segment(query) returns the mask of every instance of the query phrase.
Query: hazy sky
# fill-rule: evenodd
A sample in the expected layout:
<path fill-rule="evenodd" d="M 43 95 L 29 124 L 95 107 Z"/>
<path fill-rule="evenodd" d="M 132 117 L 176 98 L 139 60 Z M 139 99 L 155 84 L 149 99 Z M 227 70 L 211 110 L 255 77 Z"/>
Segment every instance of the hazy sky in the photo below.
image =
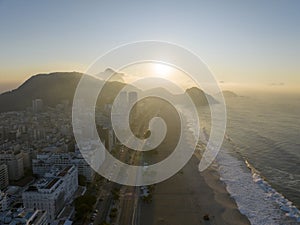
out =
<path fill-rule="evenodd" d="M 65 1 L 26 1 L 0 0 L 0 91 L 14 88 L 32 75 L 43 72 L 60 71 L 85 71 L 88 65 L 97 57 L 114 47 L 128 42 L 153 39 L 172 42 L 188 48 L 201 57 L 211 69 L 224 88 L 258 88 L 263 90 L 286 91 L 300 91 L 300 1 L 237 1 L 140 1 Z"/>

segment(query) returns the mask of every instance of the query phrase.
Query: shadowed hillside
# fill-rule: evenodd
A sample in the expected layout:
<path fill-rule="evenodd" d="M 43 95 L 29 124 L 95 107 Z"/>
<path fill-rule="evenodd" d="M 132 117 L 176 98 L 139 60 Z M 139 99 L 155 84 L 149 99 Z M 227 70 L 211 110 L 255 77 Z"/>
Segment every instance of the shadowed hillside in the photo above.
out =
<path fill-rule="evenodd" d="M 52 107 L 58 104 L 63 100 L 67 100 L 72 104 L 75 91 L 79 81 L 83 75 L 82 73 L 74 72 L 54 72 L 56 73 L 44 74 L 39 74 L 31 77 L 19 87 L 12 91 L 6 92 L 0 95 L 0 112 L 15 111 L 23 110 L 32 105 L 32 100 L 38 98 L 42 99 L 45 105 Z M 99 97 L 98 102 L 98 106 L 101 106 L 106 103 L 111 103 L 119 92 L 125 85 L 125 83 L 115 81 L 105 83 L 104 88 Z M 194 87 L 186 90 L 197 106 L 204 106 L 208 104 L 204 91 Z M 180 95 L 173 95 L 164 88 L 157 88 L 157 92 L 163 91 L 167 96 L 171 96 L 175 98 L 180 98 Z M 91 83 L 97 84 L 95 82 L 103 82 L 100 80 L 96 80 Z M 142 91 L 136 88 L 137 93 Z M 213 98 L 209 94 L 207 98 Z M 95 79 L 92 76 L 91 79 Z"/>

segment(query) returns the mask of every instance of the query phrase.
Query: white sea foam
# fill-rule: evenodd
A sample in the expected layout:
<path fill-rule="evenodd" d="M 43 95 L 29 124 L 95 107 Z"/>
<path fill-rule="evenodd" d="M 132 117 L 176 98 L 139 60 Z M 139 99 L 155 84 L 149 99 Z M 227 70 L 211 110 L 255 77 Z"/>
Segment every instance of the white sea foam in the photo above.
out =
<path fill-rule="evenodd" d="M 241 213 L 247 216 L 252 225 L 267 225 L 296 224 L 300 224 L 300 211 L 288 200 L 281 194 L 277 192 L 274 188 L 260 176 L 257 170 L 247 162 L 242 161 L 231 155 L 226 149 L 222 149 L 219 154 L 216 160 L 219 166 L 220 178 L 226 184 L 228 192 L 235 200 Z M 248 170 L 246 166 L 250 168 Z"/>

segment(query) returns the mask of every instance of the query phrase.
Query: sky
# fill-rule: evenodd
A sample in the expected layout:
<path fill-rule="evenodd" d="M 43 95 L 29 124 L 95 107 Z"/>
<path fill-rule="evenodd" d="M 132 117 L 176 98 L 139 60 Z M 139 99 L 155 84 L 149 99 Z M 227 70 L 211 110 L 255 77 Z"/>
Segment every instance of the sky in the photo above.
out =
<path fill-rule="evenodd" d="M 145 40 L 158 40 L 170 42 L 183 46 L 197 54 L 209 67 L 219 82 L 223 89 L 284 92 L 300 92 L 300 68 L 299 64 L 300 54 L 300 0 L 288 1 L 271 0 L 267 1 L 173 1 L 162 0 L 158 1 L 63 1 L 54 0 L 48 1 L 28 1 L 0 0 L 0 93 L 17 87 L 32 75 L 57 71 L 75 71 L 84 72 L 97 57 L 117 46 L 131 42 Z"/>

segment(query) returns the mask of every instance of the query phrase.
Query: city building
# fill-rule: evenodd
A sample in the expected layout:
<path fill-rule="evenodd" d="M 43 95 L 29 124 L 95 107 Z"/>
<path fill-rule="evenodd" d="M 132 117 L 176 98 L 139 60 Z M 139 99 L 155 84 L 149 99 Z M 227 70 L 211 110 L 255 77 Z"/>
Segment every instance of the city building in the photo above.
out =
<path fill-rule="evenodd" d="M 19 225 L 48 225 L 47 215 L 46 211 L 30 209 L 18 208 L 16 212 L 6 211 L 8 212 L 0 213 L 0 224 Z"/>
<path fill-rule="evenodd" d="M 24 176 L 23 155 L 24 154 L 20 151 L 16 151 L 11 150 L 7 151 L 1 152 L 0 157 L 0 163 L 2 164 L 6 164 L 8 168 L 8 174 L 9 180 L 16 181 L 20 179 Z"/>
<path fill-rule="evenodd" d="M 77 152 L 60 153 L 46 152 L 37 154 L 36 159 L 32 159 L 32 168 L 33 174 L 38 175 L 41 177 L 45 175 L 46 172 L 50 170 L 50 169 L 53 165 L 62 166 L 67 166 L 74 165 L 77 167 L 78 173 L 79 175 L 83 175 L 86 179 L 89 182 L 93 181 L 95 174 L 94 170 L 91 167 L 86 161 L 80 153 L 79 151 L 75 151 Z"/>
<path fill-rule="evenodd" d="M 5 211 L 9 209 L 9 200 L 7 194 L 3 192 L 0 192 L 0 212 L 1 212 Z"/>
<path fill-rule="evenodd" d="M 103 128 L 100 130 L 101 134 L 99 135 L 103 136 L 103 142 L 105 143 L 103 143 L 107 151 L 111 152 L 115 143 L 113 142 L 115 141 L 114 137 L 114 133 L 112 129 L 107 128 Z"/>
<path fill-rule="evenodd" d="M 134 91 L 130 92 L 128 94 L 128 100 L 130 107 L 131 105 L 134 106 L 131 111 L 130 113 L 133 114 L 134 118 L 133 116 L 134 120 L 138 114 L 138 102 L 137 104 L 138 97 L 138 93 Z"/>
<path fill-rule="evenodd" d="M 43 103 L 42 99 L 36 99 L 32 101 L 32 109 L 34 113 L 38 113 L 43 111 Z"/>
<path fill-rule="evenodd" d="M 47 172 L 43 178 L 39 180 L 33 185 L 29 187 L 26 191 L 24 191 L 22 196 L 23 202 L 25 208 L 29 208 L 43 210 L 47 211 L 48 223 L 56 219 L 56 217 L 66 204 L 72 200 L 73 200 L 73 196 L 76 191 L 78 187 L 78 174 L 77 169 L 74 165 L 72 166 L 67 166 L 62 169 L 59 167 L 52 167 L 51 171 Z"/>
<path fill-rule="evenodd" d="M 134 91 L 130 92 L 128 94 L 128 99 L 129 105 L 130 105 L 137 101 L 138 97 L 138 93 Z"/>
<path fill-rule="evenodd" d="M 115 128 L 116 128 L 119 130 L 125 130 L 128 126 L 125 119 L 126 112 L 128 111 L 128 101 L 127 92 L 125 91 L 121 91 L 118 97 L 119 98 L 116 98 L 112 107 L 111 118 L 113 120 Z"/>
<path fill-rule="evenodd" d="M 8 170 L 7 165 L 3 163 L 4 164 L 0 164 L 0 190 L 2 190 L 8 186 L 9 184 L 8 174 Z"/>
<path fill-rule="evenodd" d="M 0 126 L 0 141 L 2 141 L 6 139 L 6 134 L 7 132 L 4 126 Z"/>

